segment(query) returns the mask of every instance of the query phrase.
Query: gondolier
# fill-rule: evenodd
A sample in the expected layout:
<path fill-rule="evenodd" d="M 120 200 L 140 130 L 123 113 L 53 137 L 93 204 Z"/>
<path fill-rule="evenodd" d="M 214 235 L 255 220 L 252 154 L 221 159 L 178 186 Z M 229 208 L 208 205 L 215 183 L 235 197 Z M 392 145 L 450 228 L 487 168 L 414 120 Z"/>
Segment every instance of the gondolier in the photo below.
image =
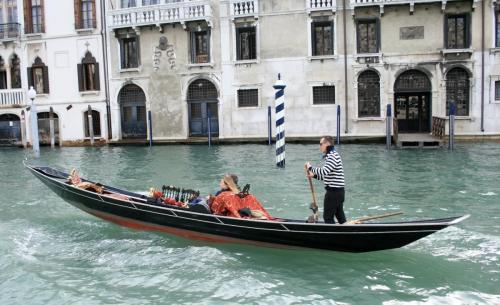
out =
<path fill-rule="evenodd" d="M 320 151 L 324 153 L 324 157 L 325 161 L 323 166 L 319 167 L 313 166 L 308 162 L 305 164 L 311 176 L 319 180 L 324 181 L 326 193 L 324 199 L 324 207 L 323 216 L 325 223 L 335 223 L 334 216 L 340 224 L 346 223 L 346 219 L 343 208 L 343 204 L 345 196 L 345 182 L 342 161 L 340 156 L 333 146 L 333 138 L 330 136 L 323 136 L 320 141 Z"/>

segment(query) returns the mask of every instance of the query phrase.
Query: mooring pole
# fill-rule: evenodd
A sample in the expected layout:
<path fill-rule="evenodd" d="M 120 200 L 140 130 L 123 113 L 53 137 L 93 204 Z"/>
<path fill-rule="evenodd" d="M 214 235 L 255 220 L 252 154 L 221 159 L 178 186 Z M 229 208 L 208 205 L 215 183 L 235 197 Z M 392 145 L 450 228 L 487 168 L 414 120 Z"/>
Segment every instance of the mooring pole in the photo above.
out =
<path fill-rule="evenodd" d="M 267 113 L 268 119 L 268 145 L 271 145 L 272 143 L 272 132 L 271 111 L 271 106 L 268 106 L 268 115 Z"/>
<path fill-rule="evenodd" d="M 276 128 L 276 165 L 279 167 L 285 167 L 285 110 L 284 112 L 285 103 L 284 90 L 286 86 L 281 79 L 280 74 L 278 74 L 278 79 L 272 87 L 276 90 L 275 94 Z"/>
<path fill-rule="evenodd" d="M 55 146 L 55 137 L 54 120 L 54 116 L 53 109 L 51 106 L 49 109 L 49 128 L 50 138 L 51 148 L 54 148 Z"/>
<path fill-rule="evenodd" d="M 32 85 L 28 91 L 28 97 L 31 101 L 31 105 L 30 107 L 31 111 L 30 115 L 31 123 L 31 142 L 33 149 L 34 155 L 35 157 L 39 157 L 40 153 L 39 143 L 38 126 L 38 122 L 36 105 L 34 101 L 36 96 L 36 92 L 33 87 Z"/>
<path fill-rule="evenodd" d="M 386 148 L 389 149 L 391 148 L 391 133 L 392 117 L 391 104 L 387 104 L 386 121 Z"/>
<path fill-rule="evenodd" d="M 210 111 L 208 108 L 207 114 L 207 118 L 208 134 L 208 144 L 210 148 L 211 146 L 211 122 Z"/>
<path fill-rule="evenodd" d="M 152 147 L 153 136 L 152 133 L 152 117 L 151 110 L 148 110 L 148 117 L 149 133 L 149 146 Z"/>
<path fill-rule="evenodd" d="M 455 120 L 456 106 L 454 102 L 450 102 L 449 109 L 449 149 L 452 150 L 454 149 L 454 130 Z"/>
<path fill-rule="evenodd" d="M 25 112 L 23 109 L 21 112 L 21 123 L 20 121 L 21 129 L 21 136 L 23 148 L 25 149 L 27 148 L 26 131 L 26 117 Z"/>
<path fill-rule="evenodd" d="M 94 144 L 94 137 L 93 122 L 92 109 L 90 105 L 88 105 L 87 117 L 89 134 L 91 146 L 95 145 Z"/>
<path fill-rule="evenodd" d="M 337 116 L 336 133 L 336 139 L 337 145 L 340 145 L 340 128 L 341 110 L 340 105 L 337 105 Z"/>

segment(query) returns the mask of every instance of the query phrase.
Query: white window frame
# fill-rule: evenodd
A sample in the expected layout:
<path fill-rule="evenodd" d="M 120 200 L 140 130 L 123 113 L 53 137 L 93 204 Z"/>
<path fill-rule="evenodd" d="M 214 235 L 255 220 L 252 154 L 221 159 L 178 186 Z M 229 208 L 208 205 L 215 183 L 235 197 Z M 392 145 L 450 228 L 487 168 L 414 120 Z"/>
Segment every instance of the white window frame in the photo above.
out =
<path fill-rule="evenodd" d="M 261 86 L 257 85 L 246 85 L 248 86 L 243 86 L 237 87 L 234 93 L 235 101 L 235 108 L 239 110 L 257 109 L 261 108 L 262 104 L 262 93 Z M 258 97 L 257 106 L 245 107 L 241 107 L 239 106 L 238 93 L 239 90 L 248 90 L 250 89 L 257 89 L 258 95 L 257 94 Z"/>
<path fill-rule="evenodd" d="M 312 23 L 316 21 L 315 19 L 310 16 L 308 16 L 307 21 L 307 31 L 308 37 L 307 35 L 308 51 L 308 60 L 316 60 L 333 59 L 337 59 L 338 57 L 338 52 L 337 45 L 338 47 L 337 38 L 337 19 L 335 14 L 330 16 L 328 20 L 332 22 L 333 24 L 333 54 L 331 55 L 322 55 L 318 56 L 312 54 L 312 30 L 311 32 Z"/>
<path fill-rule="evenodd" d="M 337 107 L 338 104 L 339 106 L 338 99 L 338 91 L 337 89 L 338 87 L 336 82 L 332 80 L 333 81 L 317 82 L 312 82 L 308 83 L 309 89 L 309 104 L 311 107 L 318 108 L 328 108 Z M 331 104 L 314 104 L 314 99 L 313 88 L 316 87 L 321 87 L 323 86 L 334 86 L 335 88 L 335 103 Z"/>
<path fill-rule="evenodd" d="M 243 64 L 260 63 L 260 26 L 258 20 L 250 21 L 245 22 L 242 20 L 235 19 L 231 24 L 231 28 L 232 36 L 231 40 L 232 42 L 232 61 L 234 65 Z M 256 36 L 256 59 L 246 60 L 237 60 L 237 47 L 236 30 L 238 24 L 249 24 L 255 28 Z"/>

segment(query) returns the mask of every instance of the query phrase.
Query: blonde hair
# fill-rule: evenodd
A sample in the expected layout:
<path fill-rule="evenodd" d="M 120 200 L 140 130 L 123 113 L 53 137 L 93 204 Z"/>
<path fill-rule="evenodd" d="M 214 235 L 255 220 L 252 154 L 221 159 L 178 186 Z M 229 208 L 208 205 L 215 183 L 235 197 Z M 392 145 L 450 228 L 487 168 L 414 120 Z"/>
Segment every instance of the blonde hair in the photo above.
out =
<path fill-rule="evenodd" d="M 240 192 L 239 188 L 235 182 L 233 176 L 234 175 L 226 174 L 228 175 L 224 175 L 223 180 L 226 185 L 229 189 L 229 190 L 235 194 L 237 194 Z"/>

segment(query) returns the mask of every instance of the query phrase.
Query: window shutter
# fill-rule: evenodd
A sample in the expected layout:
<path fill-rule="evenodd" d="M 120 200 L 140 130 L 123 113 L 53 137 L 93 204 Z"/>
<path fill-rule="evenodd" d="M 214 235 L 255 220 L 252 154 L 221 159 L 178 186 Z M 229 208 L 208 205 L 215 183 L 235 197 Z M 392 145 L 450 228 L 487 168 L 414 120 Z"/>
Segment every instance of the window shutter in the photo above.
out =
<path fill-rule="evenodd" d="M 331 55 L 334 55 L 334 45 L 335 47 L 334 34 L 335 30 L 334 26 L 335 26 L 333 21 L 331 21 L 331 28 L 330 35 L 331 33 L 330 41 L 330 45 Z"/>
<path fill-rule="evenodd" d="M 97 28 L 96 11 L 96 5 L 95 0 L 92 0 L 92 22 L 93 28 Z"/>
<path fill-rule="evenodd" d="M 237 27 L 236 32 L 236 54 L 237 52 L 236 57 L 237 60 L 241 60 L 242 59 L 241 52 L 241 34 L 239 29 Z"/>
<path fill-rule="evenodd" d="M 196 36 L 194 31 L 190 31 L 189 33 L 190 37 L 190 47 L 191 59 L 191 63 L 197 63 L 196 52 Z"/>
<path fill-rule="evenodd" d="M 312 52 L 312 56 L 315 56 L 317 54 L 316 47 L 316 41 L 315 26 L 315 22 L 311 22 L 311 42 Z"/>
<path fill-rule="evenodd" d="M 75 25 L 75 29 L 80 29 L 81 27 L 81 0 L 74 0 L 74 15 Z"/>
<path fill-rule="evenodd" d="M 31 86 L 34 86 L 32 69 L 33 68 L 29 67 L 27 68 L 28 84 L 28 88 L 31 88 Z"/>
<path fill-rule="evenodd" d="M 84 91 L 83 81 L 84 77 L 83 72 L 83 65 L 81 64 L 77 64 L 78 83 L 78 87 L 80 92 Z"/>
<path fill-rule="evenodd" d="M 40 0 L 41 14 L 41 32 L 44 33 L 45 33 L 45 21 L 44 4 L 44 0 Z M 48 94 L 48 91 L 47 92 Z"/>
<path fill-rule="evenodd" d="M 93 79 L 94 77 L 94 89 L 98 91 L 99 89 L 100 91 L 100 76 L 99 63 L 95 63 L 94 66 L 95 67 L 94 72 Z"/>
<path fill-rule="evenodd" d="M 24 12 L 25 32 L 26 34 L 32 33 L 32 27 L 31 8 L 31 4 L 30 0 L 24 0 Z"/>
<path fill-rule="evenodd" d="M 207 29 L 207 52 L 208 56 L 207 57 L 207 61 L 208 63 L 211 62 L 211 47 L 210 43 L 211 39 L 211 29 L 209 29 L 211 28 Z"/>
<path fill-rule="evenodd" d="M 46 66 L 44 66 L 42 67 L 43 71 L 43 90 L 44 92 L 42 93 L 48 94 L 50 92 L 49 89 L 49 80 L 48 67 Z"/>

